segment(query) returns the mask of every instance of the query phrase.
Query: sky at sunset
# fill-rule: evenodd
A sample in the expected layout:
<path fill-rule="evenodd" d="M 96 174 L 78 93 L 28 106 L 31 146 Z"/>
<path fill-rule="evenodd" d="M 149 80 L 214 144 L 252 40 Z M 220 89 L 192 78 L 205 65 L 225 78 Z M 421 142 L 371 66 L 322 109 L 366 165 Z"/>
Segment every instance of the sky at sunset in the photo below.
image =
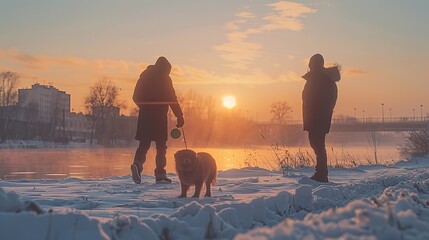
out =
<path fill-rule="evenodd" d="M 322 53 L 328 66 L 337 63 L 342 64 L 342 79 L 338 84 L 339 96 L 334 113 L 362 117 L 381 117 L 383 102 L 386 116 L 397 117 L 401 116 L 426 115 L 429 111 L 429 0 L 324 0 L 318 1 L 206 0 L 157 1 L 141 0 L 38 0 L 0 0 L 0 71 L 11 71 L 19 73 L 21 77 L 20 88 L 27 88 L 36 82 L 52 85 L 71 94 L 73 111 L 83 111 L 83 98 L 88 93 L 90 85 L 102 78 L 110 78 L 120 89 L 120 99 L 132 106 L 131 95 L 139 75 L 149 64 L 153 64 L 159 56 L 164 56 L 174 65 L 171 76 L 177 92 L 185 92 L 191 89 L 219 100 L 219 106 L 224 95 L 236 96 L 236 106 L 233 110 L 242 111 L 260 121 L 270 120 L 269 108 L 273 101 L 286 101 L 292 106 L 294 119 L 301 119 L 301 93 L 305 82 L 301 77 L 307 70 L 308 59 L 315 53 Z"/>

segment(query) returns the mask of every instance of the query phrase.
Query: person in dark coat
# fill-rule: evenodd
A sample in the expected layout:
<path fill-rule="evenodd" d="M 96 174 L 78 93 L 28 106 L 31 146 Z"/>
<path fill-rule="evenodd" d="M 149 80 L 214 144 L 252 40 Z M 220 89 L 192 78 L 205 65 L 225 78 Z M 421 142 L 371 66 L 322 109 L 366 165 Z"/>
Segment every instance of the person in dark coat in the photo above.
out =
<path fill-rule="evenodd" d="M 340 67 L 336 66 L 328 68 L 324 68 L 324 58 L 319 54 L 314 54 L 309 61 L 309 71 L 302 77 L 307 81 L 302 92 L 303 106 L 303 123 L 304 131 L 308 131 L 308 135 L 310 144 L 315 153 L 317 162 L 314 175 L 310 178 L 320 182 L 328 182 L 327 155 L 325 145 L 325 139 L 326 135 L 330 130 L 334 107 L 335 107 L 338 92 L 336 82 L 340 80 Z"/>
<path fill-rule="evenodd" d="M 177 119 L 176 127 L 182 127 L 184 123 L 183 113 L 179 104 L 177 98 L 171 79 L 169 75 L 172 67 L 168 60 L 164 57 L 159 57 L 154 65 L 150 65 L 142 72 L 134 90 L 133 100 L 139 108 L 139 112 L 136 135 L 135 139 L 139 141 L 139 145 L 136 151 L 133 163 L 131 167 L 132 178 L 135 183 L 141 184 L 141 173 L 143 169 L 143 165 L 146 160 L 146 155 L 153 140 L 156 144 L 156 167 L 154 172 L 157 183 L 164 182 L 171 183 L 171 180 L 167 177 L 165 168 L 166 164 L 166 155 L 168 132 L 167 126 L 168 121 L 167 116 L 168 109 L 170 108 Z"/>

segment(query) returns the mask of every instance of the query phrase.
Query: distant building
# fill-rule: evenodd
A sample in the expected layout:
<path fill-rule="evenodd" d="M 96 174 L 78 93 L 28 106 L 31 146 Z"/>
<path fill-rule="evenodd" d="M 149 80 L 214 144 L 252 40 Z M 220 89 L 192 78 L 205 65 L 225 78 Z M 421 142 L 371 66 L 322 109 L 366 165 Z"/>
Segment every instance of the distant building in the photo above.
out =
<path fill-rule="evenodd" d="M 89 138 L 91 131 L 91 122 L 87 116 L 81 113 L 70 112 L 71 95 L 52 86 L 42 85 L 37 83 L 32 85 L 30 89 L 18 89 L 18 97 L 17 110 L 21 109 L 26 111 L 16 111 L 16 119 L 22 121 L 31 123 L 42 124 L 43 127 L 41 132 L 39 127 L 35 127 L 39 130 L 34 134 L 44 136 L 45 139 L 51 139 L 66 138 L 70 140 L 83 140 Z M 30 129 L 29 132 L 35 132 Z"/>
<path fill-rule="evenodd" d="M 91 130 L 91 123 L 90 118 L 82 113 L 77 113 L 71 112 L 65 114 L 65 131 L 70 140 L 81 140 L 88 139 L 90 138 Z M 58 125 L 57 130 L 61 131 L 62 129 L 62 123 Z"/>
<path fill-rule="evenodd" d="M 30 89 L 18 89 L 18 106 L 28 108 L 33 110 L 35 114 L 30 118 L 33 118 L 29 120 L 45 123 L 51 123 L 57 121 L 57 118 L 62 115 L 63 112 L 70 113 L 70 95 L 63 91 L 61 91 L 56 88 L 52 86 L 42 85 L 37 83 L 32 85 Z"/>
<path fill-rule="evenodd" d="M 111 106 L 105 106 L 99 107 L 101 106 L 95 106 L 97 107 L 92 107 L 92 115 L 93 115 L 99 118 L 118 118 L 120 115 L 120 109 L 119 107 Z"/>

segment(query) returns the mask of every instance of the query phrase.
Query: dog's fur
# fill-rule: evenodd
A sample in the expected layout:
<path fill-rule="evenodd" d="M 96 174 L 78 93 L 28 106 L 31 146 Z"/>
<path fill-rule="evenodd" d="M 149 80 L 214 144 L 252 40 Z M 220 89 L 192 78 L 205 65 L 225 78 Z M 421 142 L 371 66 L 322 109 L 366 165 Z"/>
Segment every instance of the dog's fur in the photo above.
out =
<path fill-rule="evenodd" d="M 176 164 L 176 171 L 178 175 L 181 185 L 181 193 L 179 197 L 186 197 L 186 194 L 190 186 L 195 186 L 195 194 L 191 197 L 199 197 L 202 187 L 203 183 L 207 184 L 206 185 L 206 192 L 205 197 L 211 197 L 211 192 L 210 185 L 215 183 L 217 171 L 216 161 L 209 153 L 203 152 L 199 152 L 197 153 L 191 150 L 187 149 L 183 149 L 176 152 L 174 156 Z"/>

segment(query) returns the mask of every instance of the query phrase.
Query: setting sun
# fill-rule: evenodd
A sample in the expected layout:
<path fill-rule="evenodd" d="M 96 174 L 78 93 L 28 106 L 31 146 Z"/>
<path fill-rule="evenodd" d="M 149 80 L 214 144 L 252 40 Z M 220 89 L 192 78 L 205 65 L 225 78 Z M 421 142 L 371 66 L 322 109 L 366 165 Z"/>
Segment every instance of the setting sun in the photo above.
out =
<path fill-rule="evenodd" d="M 236 101 L 235 97 L 231 96 L 224 96 L 222 102 L 223 100 L 223 106 L 228 109 L 231 109 L 235 107 L 236 105 Z"/>

